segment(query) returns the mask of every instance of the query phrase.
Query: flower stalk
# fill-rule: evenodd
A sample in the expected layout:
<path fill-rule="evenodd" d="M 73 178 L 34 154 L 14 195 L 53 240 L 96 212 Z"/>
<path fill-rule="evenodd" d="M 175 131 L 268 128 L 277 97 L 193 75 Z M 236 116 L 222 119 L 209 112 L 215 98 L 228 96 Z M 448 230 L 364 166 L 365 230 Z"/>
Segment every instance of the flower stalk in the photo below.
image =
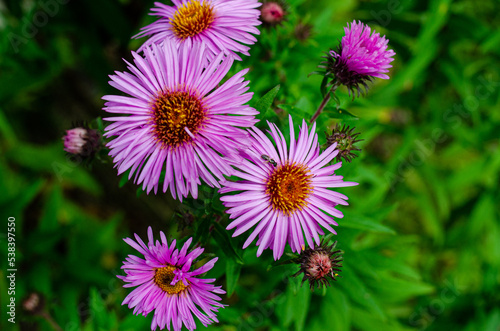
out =
<path fill-rule="evenodd" d="M 340 85 L 340 84 L 341 83 L 336 80 L 335 80 L 330 83 L 333 83 L 330 89 L 326 94 L 322 101 L 317 110 L 312 117 L 309 122 L 311 123 L 315 121 L 324 109 L 332 97 L 332 94 L 334 96 L 337 89 Z"/>

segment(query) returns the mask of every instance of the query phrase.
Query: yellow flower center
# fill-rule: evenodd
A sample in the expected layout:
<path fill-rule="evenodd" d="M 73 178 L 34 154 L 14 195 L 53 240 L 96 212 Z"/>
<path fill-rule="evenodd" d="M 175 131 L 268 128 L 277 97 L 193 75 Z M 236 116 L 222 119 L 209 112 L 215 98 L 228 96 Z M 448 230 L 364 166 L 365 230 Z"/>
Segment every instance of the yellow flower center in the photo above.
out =
<path fill-rule="evenodd" d="M 177 8 L 177 9 L 171 21 L 172 29 L 174 33 L 178 38 L 183 40 L 189 37 L 192 37 L 209 28 L 215 17 L 215 13 L 213 9 L 207 1 L 201 2 L 197 0 L 193 0 Z"/>
<path fill-rule="evenodd" d="M 278 166 L 273 172 L 268 179 L 266 187 L 266 193 L 270 198 L 273 210 L 279 210 L 287 216 L 293 214 L 296 210 L 300 210 L 307 205 L 306 199 L 312 193 L 312 175 L 307 167 L 303 165 L 298 165 L 294 163 L 286 163 L 286 164 Z"/>
<path fill-rule="evenodd" d="M 184 143 L 192 141 L 192 137 L 186 132 L 185 127 L 194 135 L 199 131 L 206 117 L 206 111 L 201 101 L 195 96 L 187 92 L 183 91 L 173 92 L 167 91 L 162 93 L 153 101 L 152 112 L 153 131 L 158 142 L 161 143 L 163 148 L 170 147 L 175 148 Z"/>
<path fill-rule="evenodd" d="M 175 276 L 174 272 L 177 268 L 168 264 L 166 267 L 156 268 L 155 272 L 154 281 L 156 285 L 169 294 L 176 294 L 186 289 L 190 285 L 186 286 L 182 281 L 178 281 L 175 285 L 170 285 Z"/>

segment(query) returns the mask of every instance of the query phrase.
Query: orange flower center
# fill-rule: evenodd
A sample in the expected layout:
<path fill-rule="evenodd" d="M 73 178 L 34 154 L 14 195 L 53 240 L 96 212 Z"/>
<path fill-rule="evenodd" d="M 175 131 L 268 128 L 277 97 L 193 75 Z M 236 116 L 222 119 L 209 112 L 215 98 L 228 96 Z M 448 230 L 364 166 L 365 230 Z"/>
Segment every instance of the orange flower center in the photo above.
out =
<path fill-rule="evenodd" d="M 160 94 L 153 103 L 152 111 L 153 131 L 159 143 L 161 143 L 163 148 L 170 147 L 175 148 L 184 143 L 192 141 L 192 137 L 186 132 L 185 127 L 194 135 L 199 131 L 206 117 L 206 111 L 201 101 L 195 96 L 187 92 L 183 91 L 173 92 L 167 91 Z"/>
<path fill-rule="evenodd" d="M 306 199 L 312 193 L 312 175 L 307 167 L 303 165 L 298 165 L 294 163 L 287 163 L 277 167 L 270 176 L 267 182 L 266 189 L 266 193 L 269 197 L 274 210 L 278 209 L 283 212 L 286 216 L 293 214 L 296 210 L 300 210 L 307 205 Z"/>
<path fill-rule="evenodd" d="M 177 8 L 172 20 L 171 21 L 172 29 L 174 33 L 178 38 L 183 40 L 189 37 L 192 37 L 209 28 L 215 18 L 215 14 L 213 9 L 207 1 L 201 2 L 197 0 L 193 0 Z"/>
<path fill-rule="evenodd" d="M 169 294 L 176 294 L 184 290 L 188 287 L 182 281 L 178 281 L 175 285 L 169 285 L 175 277 L 174 272 L 177 268 L 168 264 L 166 267 L 160 268 L 156 268 L 155 271 L 154 281 L 156 285 Z"/>

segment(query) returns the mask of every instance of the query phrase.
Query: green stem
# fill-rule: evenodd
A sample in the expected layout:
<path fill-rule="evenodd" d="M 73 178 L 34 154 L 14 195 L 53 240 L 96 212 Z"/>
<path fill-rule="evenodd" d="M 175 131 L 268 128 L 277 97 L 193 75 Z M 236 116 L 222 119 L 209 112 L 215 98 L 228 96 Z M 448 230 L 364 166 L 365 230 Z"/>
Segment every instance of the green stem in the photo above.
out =
<path fill-rule="evenodd" d="M 331 95 L 333 92 L 333 95 L 340 84 L 337 82 L 335 82 L 330 89 L 326 94 L 320 105 L 315 113 L 312 117 L 309 122 L 311 123 L 315 121 L 330 100 L 331 99 Z"/>
<path fill-rule="evenodd" d="M 40 313 L 40 316 L 44 318 L 51 326 L 54 330 L 59 331 L 63 331 L 61 327 L 55 321 L 47 311 L 44 311 Z"/>

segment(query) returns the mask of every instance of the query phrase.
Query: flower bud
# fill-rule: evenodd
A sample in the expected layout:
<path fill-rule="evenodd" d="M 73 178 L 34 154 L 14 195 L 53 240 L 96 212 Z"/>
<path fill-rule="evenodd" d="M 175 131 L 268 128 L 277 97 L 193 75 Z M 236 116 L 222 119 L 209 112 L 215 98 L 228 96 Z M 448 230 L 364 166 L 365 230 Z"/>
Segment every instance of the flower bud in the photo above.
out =
<path fill-rule="evenodd" d="M 308 248 L 301 253 L 299 257 L 295 259 L 295 263 L 300 264 L 300 270 L 292 276 L 297 276 L 301 273 L 303 273 L 302 285 L 307 279 L 309 282 L 312 291 L 317 284 L 319 289 L 322 286 L 328 286 L 330 283 L 330 279 L 336 281 L 336 278 L 341 270 L 342 254 L 341 250 L 335 250 L 337 242 L 336 240 L 332 245 L 328 246 L 323 240 L 320 245 L 314 248 Z"/>
<path fill-rule="evenodd" d="M 262 5 L 261 10 L 261 20 L 266 24 L 270 25 L 274 25 L 278 24 L 282 22 L 286 13 L 283 5 L 277 2 L 266 2 Z"/>
<path fill-rule="evenodd" d="M 336 159 L 339 163 L 343 159 L 348 162 L 352 162 L 350 161 L 359 155 L 354 154 L 354 151 L 362 151 L 354 144 L 364 139 L 358 139 L 358 135 L 361 133 L 354 132 L 355 127 L 351 128 L 345 125 L 341 127 L 338 123 L 333 130 L 331 136 L 326 133 L 327 142 L 325 148 L 327 148 L 333 144 L 337 142 L 337 149 L 339 152 L 337 155 Z"/>
<path fill-rule="evenodd" d="M 22 302 L 22 306 L 26 312 L 30 313 L 31 314 L 36 315 L 42 312 L 44 308 L 44 301 L 43 297 L 39 294 L 35 292 L 29 294 L 29 296 L 25 298 Z"/>
<path fill-rule="evenodd" d="M 79 127 L 77 127 L 66 131 L 66 135 L 63 137 L 64 143 L 64 150 L 70 154 L 79 155 L 83 157 L 90 157 L 94 155 L 101 147 L 101 137 L 98 131 L 96 130 Z"/>

